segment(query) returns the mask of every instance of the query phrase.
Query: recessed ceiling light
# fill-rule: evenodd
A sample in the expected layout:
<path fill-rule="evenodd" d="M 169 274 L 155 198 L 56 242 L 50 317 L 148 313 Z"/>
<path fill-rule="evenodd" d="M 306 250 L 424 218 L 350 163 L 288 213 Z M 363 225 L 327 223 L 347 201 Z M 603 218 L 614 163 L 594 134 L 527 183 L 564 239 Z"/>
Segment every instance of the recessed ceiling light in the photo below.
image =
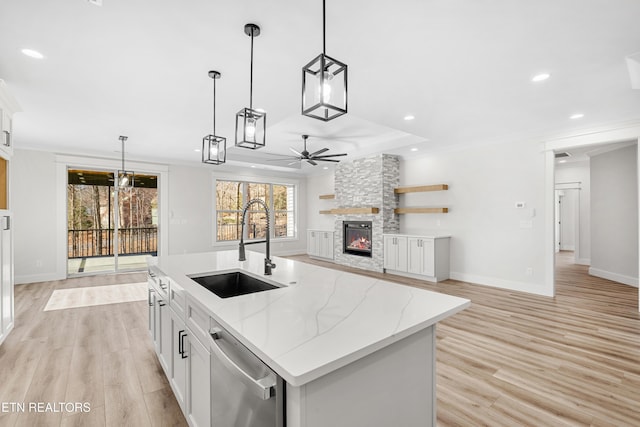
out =
<path fill-rule="evenodd" d="M 568 161 L 566 160 L 559 160 L 558 163 L 565 163 Z"/>
<path fill-rule="evenodd" d="M 409 150 L 413 152 L 419 151 L 418 150 L 418 148 L 414 147 Z"/>
<path fill-rule="evenodd" d="M 415 119 L 415 116 L 411 115 L 407 115 L 403 117 L 405 121 L 410 121 Z"/>
<path fill-rule="evenodd" d="M 323 168 L 324 170 L 328 170 L 328 166 L 324 166 Z"/>
<path fill-rule="evenodd" d="M 44 55 L 36 50 L 28 49 L 24 48 L 26 49 L 22 49 L 21 51 L 23 54 L 32 58 L 39 59 L 43 59 L 44 57 Z"/>
<path fill-rule="evenodd" d="M 251 165 L 251 168 L 256 168 L 256 165 Z"/>
<path fill-rule="evenodd" d="M 541 73 L 536 75 L 530 80 L 533 82 L 539 82 L 544 81 L 550 78 L 551 75 L 548 73 Z"/>
<path fill-rule="evenodd" d="M 199 149 L 194 149 L 195 152 L 201 152 L 201 150 Z"/>
<path fill-rule="evenodd" d="M 577 113 L 572 115 L 571 114 L 570 119 L 579 119 L 584 117 L 584 114 L 582 113 Z"/>

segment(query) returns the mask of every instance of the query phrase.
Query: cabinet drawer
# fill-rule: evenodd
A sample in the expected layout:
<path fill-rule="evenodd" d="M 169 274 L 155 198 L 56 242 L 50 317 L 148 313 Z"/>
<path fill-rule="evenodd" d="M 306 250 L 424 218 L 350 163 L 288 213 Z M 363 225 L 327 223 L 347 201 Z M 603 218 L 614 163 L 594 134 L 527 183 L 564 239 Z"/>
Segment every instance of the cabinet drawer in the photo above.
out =
<path fill-rule="evenodd" d="M 186 324 L 189 329 L 202 343 L 207 342 L 207 338 L 209 329 L 209 316 L 205 310 L 193 299 L 189 296 L 187 296 L 186 301 L 186 313 L 185 311 Z"/>
<path fill-rule="evenodd" d="M 170 279 L 169 288 L 169 302 L 170 306 L 180 317 L 184 318 L 185 309 L 186 305 L 186 295 L 183 289 L 174 281 Z"/>

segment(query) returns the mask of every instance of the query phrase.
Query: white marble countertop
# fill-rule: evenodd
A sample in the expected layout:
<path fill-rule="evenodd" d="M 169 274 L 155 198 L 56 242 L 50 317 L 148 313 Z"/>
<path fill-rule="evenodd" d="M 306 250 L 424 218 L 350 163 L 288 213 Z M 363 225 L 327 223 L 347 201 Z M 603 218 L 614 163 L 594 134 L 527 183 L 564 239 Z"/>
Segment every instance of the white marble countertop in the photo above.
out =
<path fill-rule="evenodd" d="M 354 274 L 273 256 L 273 260 L 277 265 L 272 276 L 263 276 L 264 254 L 247 250 L 247 261 L 238 261 L 238 250 L 157 257 L 157 268 L 172 279 L 205 308 L 213 318 L 219 322 L 291 385 L 298 387 L 430 326 L 470 305 L 470 300 Z M 191 280 L 187 275 L 221 271 L 240 270 L 283 287 L 278 289 L 223 299 Z M 150 263 L 156 264 L 156 258 L 151 258 Z"/>

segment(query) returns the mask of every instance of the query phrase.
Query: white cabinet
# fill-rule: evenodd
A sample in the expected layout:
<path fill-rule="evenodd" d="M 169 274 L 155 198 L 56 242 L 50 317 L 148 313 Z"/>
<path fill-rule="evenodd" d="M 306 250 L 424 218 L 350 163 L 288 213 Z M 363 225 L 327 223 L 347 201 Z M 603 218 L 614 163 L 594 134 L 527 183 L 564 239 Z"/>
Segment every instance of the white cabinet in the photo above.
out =
<path fill-rule="evenodd" d="M 12 124 L 13 114 L 20 111 L 20 107 L 17 102 L 10 93 L 6 90 L 6 84 L 0 78 L 0 155 L 5 158 L 9 158 L 13 155 Z"/>
<path fill-rule="evenodd" d="M 434 276 L 435 274 L 434 239 L 414 237 L 407 238 L 408 246 L 408 261 L 407 272 L 418 274 L 429 276 Z"/>
<path fill-rule="evenodd" d="M 170 365 L 171 349 L 171 327 L 170 312 L 166 290 L 168 287 L 168 283 L 167 279 L 160 276 L 150 270 L 148 278 L 149 298 L 149 330 L 161 365 L 167 375 L 170 375 L 169 369 Z"/>
<path fill-rule="evenodd" d="M 11 222 L 12 218 L 11 213 L 5 210 L 0 210 L 0 292 L 1 302 L 0 306 L 1 314 L 1 320 L 0 343 L 2 343 L 8 334 L 14 328 L 14 288 L 13 265 L 12 226 Z"/>
<path fill-rule="evenodd" d="M 169 380 L 175 396 L 181 408 L 185 411 L 187 375 L 187 364 L 188 354 L 185 350 L 185 343 L 187 335 L 184 319 L 172 309 L 170 310 L 171 328 L 171 363 Z"/>
<path fill-rule="evenodd" d="M 449 236 L 421 236 L 388 234 L 384 236 L 384 269 L 391 273 L 436 282 L 449 279 Z"/>
<path fill-rule="evenodd" d="M 309 256 L 322 258 L 334 260 L 334 231 L 314 230 L 307 230 L 307 252 Z"/>
<path fill-rule="evenodd" d="M 187 393 L 186 416 L 189 422 L 192 427 L 202 427 L 211 425 L 211 356 L 209 351 L 187 328 L 187 336 L 184 342 L 186 357 L 187 355 Z"/>
<path fill-rule="evenodd" d="M 384 269 L 387 269 L 399 271 L 407 271 L 407 238 L 404 236 L 384 235 L 383 240 L 384 249 L 383 264 Z"/>

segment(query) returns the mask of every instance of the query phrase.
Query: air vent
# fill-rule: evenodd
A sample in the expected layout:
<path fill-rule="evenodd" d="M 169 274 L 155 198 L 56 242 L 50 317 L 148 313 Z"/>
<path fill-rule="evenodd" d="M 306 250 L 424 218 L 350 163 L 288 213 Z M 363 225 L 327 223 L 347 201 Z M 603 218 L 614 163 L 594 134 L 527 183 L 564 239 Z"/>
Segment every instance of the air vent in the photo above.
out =
<path fill-rule="evenodd" d="M 97 6 L 102 6 L 103 0 L 87 0 L 89 3 Z"/>
<path fill-rule="evenodd" d="M 554 154 L 556 159 L 560 158 L 564 158 L 572 156 L 571 155 L 571 154 L 567 152 L 558 152 Z"/>

